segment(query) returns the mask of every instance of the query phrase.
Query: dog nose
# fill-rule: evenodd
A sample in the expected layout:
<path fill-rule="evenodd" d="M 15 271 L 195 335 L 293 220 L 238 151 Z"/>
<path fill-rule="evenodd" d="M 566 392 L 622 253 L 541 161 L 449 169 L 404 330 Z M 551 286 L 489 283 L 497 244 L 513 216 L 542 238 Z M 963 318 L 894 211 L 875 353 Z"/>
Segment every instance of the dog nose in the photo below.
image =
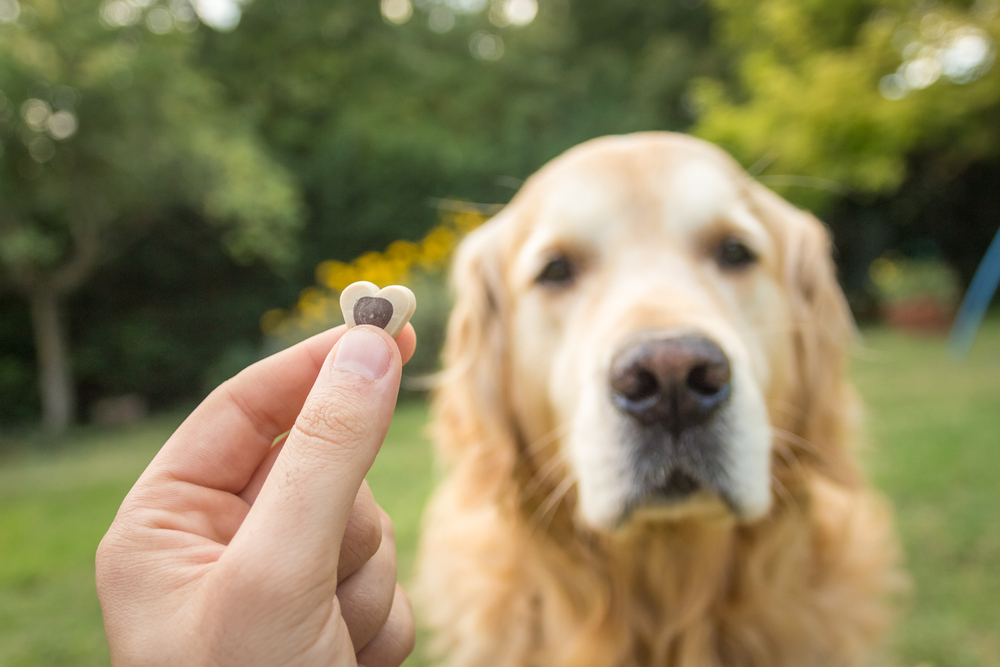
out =
<path fill-rule="evenodd" d="M 624 412 L 645 425 L 659 424 L 665 426 L 675 435 L 708 419 L 731 395 L 731 370 L 728 358 L 716 343 L 700 335 L 650 340 L 637 343 L 620 351 L 613 360 L 611 370 L 611 384 L 614 402 Z"/>

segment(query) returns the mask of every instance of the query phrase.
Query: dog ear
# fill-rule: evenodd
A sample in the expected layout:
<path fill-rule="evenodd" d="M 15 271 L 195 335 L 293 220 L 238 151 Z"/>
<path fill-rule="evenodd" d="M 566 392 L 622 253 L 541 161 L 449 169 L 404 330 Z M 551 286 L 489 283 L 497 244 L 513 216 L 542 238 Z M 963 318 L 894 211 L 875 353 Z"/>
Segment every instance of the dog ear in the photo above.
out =
<path fill-rule="evenodd" d="M 809 464 L 821 474 L 842 484 L 853 486 L 860 482 L 860 474 L 852 452 L 860 412 L 857 397 L 847 378 L 848 355 L 856 333 L 850 310 L 836 277 L 830 234 L 824 225 L 812 215 L 795 207 L 763 186 L 752 184 L 753 199 L 763 218 L 772 229 L 782 257 L 782 271 L 788 297 L 794 349 L 791 395 L 796 397 L 789 430 L 802 440 L 800 446 L 793 447 L 801 460 Z"/>
<path fill-rule="evenodd" d="M 458 249 L 452 269 L 451 282 L 455 303 L 449 322 L 443 353 L 444 366 L 434 403 L 434 435 L 442 453 L 450 463 L 464 462 L 482 466 L 492 479 L 510 479 L 516 456 L 516 443 L 507 398 L 507 313 L 509 309 L 502 271 L 504 250 L 503 234 L 509 214 L 502 212 L 464 238 Z"/>

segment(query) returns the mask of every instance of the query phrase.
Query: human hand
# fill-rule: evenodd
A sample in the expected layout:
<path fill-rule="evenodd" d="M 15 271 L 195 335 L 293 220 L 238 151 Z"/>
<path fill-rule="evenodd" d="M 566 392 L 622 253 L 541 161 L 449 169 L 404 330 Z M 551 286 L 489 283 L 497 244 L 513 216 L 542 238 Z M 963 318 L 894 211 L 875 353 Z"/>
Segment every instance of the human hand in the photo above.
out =
<path fill-rule="evenodd" d="M 366 326 L 328 331 L 255 364 L 215 390 L 174 433 L 131 490 L 97 552 L 97 583 L 113 665 L 296 665 L 395 667 L 413 650 L 414 632 L 409 602 L 396 581 L 395 545 L 389 517 L 378 507 L 364 479 L 384 439 L 395 407 L 403 363 L 412 355 L 417 339 L 409 324 L 394 342 L 383 330 Z M 276 447 L 271 443 L 291 427 L 287 437 Z"/>

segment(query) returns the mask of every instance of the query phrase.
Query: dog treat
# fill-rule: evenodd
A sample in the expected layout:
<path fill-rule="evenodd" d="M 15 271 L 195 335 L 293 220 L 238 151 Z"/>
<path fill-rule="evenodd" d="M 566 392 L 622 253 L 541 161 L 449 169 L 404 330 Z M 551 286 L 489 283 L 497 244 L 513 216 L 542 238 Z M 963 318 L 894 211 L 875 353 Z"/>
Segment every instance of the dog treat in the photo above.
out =
<path fill-rule="evenodd" d="M 340 303 L 344 318 L 349 328 L 359 325 L 371 325 L 382 328 L 394 338 L 400 333 L 415 311 L 416 305 L 415 295 L 408 288 L 397 285 L 388 286 L 380 290 L 377 285 L 366 281 L 353 283 L 343 290 L 340 297 Z"/>

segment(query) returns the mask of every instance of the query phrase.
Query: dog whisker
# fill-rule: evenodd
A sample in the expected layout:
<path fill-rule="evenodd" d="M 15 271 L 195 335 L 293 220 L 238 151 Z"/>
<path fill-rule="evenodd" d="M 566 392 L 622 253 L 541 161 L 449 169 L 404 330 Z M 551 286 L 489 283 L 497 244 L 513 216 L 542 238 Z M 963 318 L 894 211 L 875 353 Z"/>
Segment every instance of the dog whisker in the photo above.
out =
<path fill-rule="evenodd" d="M 556 455 L 542 465 L 542 467 L 535 471 L 519 495 L 519 501 L 523 503 L 556 471 L 565 461 L 562 451 L 557 450 Z M 546 449 L 550 445 L 564 436 L 571 426 L 568 421 L 555 427 L 523 449 L 521 459 L 517 465 L 526 466 L 536 456 Z"/>
<path fill-rule="evenodd" d="M 571 422 L 564 422 L 540 437 L 524 449 L 525 461 L 530 459 L 542 451 L 549 445 L 566 435 L 571 427 Z"/>
<path fill-rule="evenodd" d="M 546 530 L 555 513 L 554 510 L 577 481 L 573 475 L 568 475 L 565 479 L 551 492 L 534 513 L 529 523 L 532 529 L 537 529 Z M 541 521 L 545 519 L 551 512 L 552 516 L 548 517 L 545 526 L 541 526 Z"/>
<path fill-rule="evenodd" d="M 535 473 L 525 486 L 520 495 L 522 503 L 528 498 L 555 472 L 566 462 L 564 458 L 560 453 L 548 461 L 540 468 Z"/>
<path fill-rule="evenodd" d="M 786 442 L 780 442 L 775 444 L 773 451 L 789 468 L 793 468 L 796 470 L 801 470 L 802 464 L 798 457 L 796 457 Z"/>
<path fill-rule="evenodd" d="M 797 447 L 814 455 L 822 458 L 824 455 L 823 451 L 814 443 L 789 431 L 783 429 L 772 427 L 772 433 L 774 436 L 790 445 Z"/>
<path fill-rule="evenodd" d="M 843 193 L 845 189 L 843 185 L 837 181 L 810 176 L 802 175 L 769 175 L 767 176 L 758 176 L 757 180 L 761 183 L 770 187 L 783 186 L 802 187 L 826 191 L 839 194 Z"/>
<path fill-rule="evenodd" d="M 794 448 L 798 444 L 803 451 L 808 452 L 814 456 L 822 459 L 822 453 L 810 442 L 802 438 L 798 438 L 799 442 L 790 441 L 787 437 L 782 437 L 783 434 L 780 429 L 772 429 L 777 440 L 773 450 L 776 455 L 781 458 L 787 467 L 799 474 L 803 474 L 804 468 L 803 462 L 799 457 L 795 455 Z"/>
<path fill-rule="evenodd" d="M 790 418 L 797 421 L 802 420 L 805 416 L 805 412 L 802 407 L 793 403 L 786 401 L 775 401 L 770 405 L 771 409 L 774 414 Z"/>
<path fill-rule="evenodd" d="M 778 478 L 772 474 L 771 481 L 777 495 L 789 506 L 796 506 L 797 502 L 793 494 L 788 489 L 786 485 Z"/>
<path fill-rule="evenodd" d="M 776 494 L 788 503 L 792 503 L 792 495 L 785 484 L 776 476 L 772 474 L 771 477 L 771 482 Z"/>
<path fill-rule="evenodd" d="M 801 460 L 795 456 L 793 452 L 785 446 L 779 446 L 774 448 L 774 452 L 782 461 L 787 467 L 791 471 L 796 475 L 800 476 L 804 474 L 804 467 Z M 787 487 L 777 477 L 772 470 L 772 481 L 782 486 L 787 493 Z"/>
<path fill-rule="evenodd" d="M 764 171 L 778 158 L 779 154 L 775 151 L 771 150 L 766 153 L 750 166 L 746 169 L 745 173 L 752 178 L 756 178 Z"/>

